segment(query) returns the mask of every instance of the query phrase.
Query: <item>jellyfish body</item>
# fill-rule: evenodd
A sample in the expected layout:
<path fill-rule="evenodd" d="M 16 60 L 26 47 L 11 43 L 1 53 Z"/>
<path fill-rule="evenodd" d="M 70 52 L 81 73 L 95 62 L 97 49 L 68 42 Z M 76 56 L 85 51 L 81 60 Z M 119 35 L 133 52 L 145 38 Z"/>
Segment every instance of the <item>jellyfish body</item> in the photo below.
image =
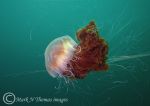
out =
<path fill-rule="evenodd" d="M 63 77 L 63 73 L 71 73 L 71 72 L 67 66 L 67 65 L 72 58 L 73 56 L 74 50 L 75 52 L 75 48 L 77 45 L 77 43 L 70 37 L 66 35 L 67 36 L 64 36 L 57 38 L 50 43 L 47 47 L 45 51 L 45 62 L 46 68 L 49 74 L 53 77 Z"/>
<path fill-rule="evenodd" d="M 49 74 L 54 77 L 60 77 L 79 78 L 83 78 L 91 71 L 97 71 L 106 70 L 108 69 L 108 65 L 106 63 L 106 57 L 108 52 L 108 48 L 107 44 L 99 35 L 98 31 L 97 31 L 95 23 L 92 21 L 84 28 L 78 31 L 76 35 L 78 40 L 79 40 L 79 44 L 76 43 L 72 38 L 68 36 L 64 36 L 57 38 L 50 43 L 47 47 L 45 53 L 45 60 L 46 68 Z"/>

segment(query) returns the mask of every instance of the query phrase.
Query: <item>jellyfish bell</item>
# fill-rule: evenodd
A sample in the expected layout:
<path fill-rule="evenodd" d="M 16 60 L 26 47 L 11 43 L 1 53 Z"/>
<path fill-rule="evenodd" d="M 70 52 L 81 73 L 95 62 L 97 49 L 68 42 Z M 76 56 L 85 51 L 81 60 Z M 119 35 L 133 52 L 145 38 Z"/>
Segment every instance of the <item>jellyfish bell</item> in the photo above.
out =
<path fill-rule="evenodd" d="M 64 77 L 64 74 L 66 78 L 67 74 L 64 73 L 72 73 L 67 66 L 69 61 L 72 59 L 75 49 L 77 45 L 77 44 L 70 36 L 66 35 L 66 36 L 59 37 L 55 39 L 51 42 L 50 42 L 45 51 L 45 61 L 46 69 L 51 76 L 54 77 Z M 69 75 L 73 76 L 73 74 L 68 74 L 68 77 Z"/>

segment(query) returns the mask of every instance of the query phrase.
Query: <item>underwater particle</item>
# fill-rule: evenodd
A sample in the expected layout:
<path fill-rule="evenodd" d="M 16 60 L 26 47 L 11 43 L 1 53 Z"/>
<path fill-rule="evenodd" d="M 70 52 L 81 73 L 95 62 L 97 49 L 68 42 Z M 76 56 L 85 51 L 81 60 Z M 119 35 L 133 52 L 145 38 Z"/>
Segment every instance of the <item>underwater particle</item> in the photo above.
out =
<path fill-rule="evenodd" d="M 98 32 L 94 21 L 91 21 L 86 27 L 81 29 L 76 33 L 77 39 L 78 39 L 80 43 L 78 45 L 70 36 L 66 36 L 60 37 L 52 41 L 47 47 L 45 53 L 45 60 L 46 68 L 49 74 L 54 77 L 60 77 L 79 78 L 83 78 L 91 71 L 97 71 L 106 70 L 108 69 L 108 65 L 106 63 L 106 58 L 108 51 L 108 46 L 104 40 L 104 39 L 101 38 Z"/>

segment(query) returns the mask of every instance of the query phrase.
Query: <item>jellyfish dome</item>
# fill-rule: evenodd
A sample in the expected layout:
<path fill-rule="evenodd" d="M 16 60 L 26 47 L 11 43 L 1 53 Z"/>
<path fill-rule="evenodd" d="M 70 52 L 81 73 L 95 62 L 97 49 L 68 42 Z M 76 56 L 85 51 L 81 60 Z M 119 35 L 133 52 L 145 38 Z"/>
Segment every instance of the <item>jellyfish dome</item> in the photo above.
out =
<path fill-rule="evenodd" d="M 45 51 L 45 61 L 46 69 L 51 76 L 54 77 L 60 77 L 79 78 L 83 78 L 91 71 L 97 71 L 106 70 L 108 69 L 108 65 L 106 63 L 108 48 L 107 44 L 104 40 L 104 39 L 100 37 L 95 24 L 92 20 L 86 27 L 81 29 L 78 32 L 77 30 L 76 36 L 79 41 L 79 44 L 76 43 L 71 37 L 67 35 L 65 36 L 59 37 L 55 39 L 49 44 L 48 45 Z"/>
<path fill-rule="evenodd" d="M 67 65 L 72 58 L 73 56 L 74 50 L 75 52 L 75 46 L 76 48 L 77 44 L 72 38 L 67 35 L 65 36 L 64 36 L 57 38 L 50 43 L 47 47 L 45 53 L 45 60 L 46 68 L 49 74 L 54 77 L 58 77 L 56 76 L 62 77 L 63 75 L 63 73 L 72 73 L 70 72 L 72 71 L 68 70 Z"/>

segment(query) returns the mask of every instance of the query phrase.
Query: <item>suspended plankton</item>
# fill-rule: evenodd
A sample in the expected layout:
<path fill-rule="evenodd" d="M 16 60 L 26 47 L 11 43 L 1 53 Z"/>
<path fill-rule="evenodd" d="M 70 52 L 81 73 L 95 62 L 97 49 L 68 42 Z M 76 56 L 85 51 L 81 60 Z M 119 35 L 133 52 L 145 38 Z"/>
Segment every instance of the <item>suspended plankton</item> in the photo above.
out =
<path fill-rule="evenodd" d="M 79 78 L 84 78 L 90 71 L 94 71 L 107 70 L 108 68 L 108 66 L 105 61 L 106 61 L 106 57 L 108 52 L 108 47 L 105 41 L 100 37 L 95 24 L 92 20 L 86 27 L 78 31 L 76 35 L 80 43 L 78 44 L 69 36 L 68 35 L 57 38 L 52 41 L 47 47 L 45 51 L 45 61 L 46 69 L 51 76 L 54 77 L 60 77 Z"/>

